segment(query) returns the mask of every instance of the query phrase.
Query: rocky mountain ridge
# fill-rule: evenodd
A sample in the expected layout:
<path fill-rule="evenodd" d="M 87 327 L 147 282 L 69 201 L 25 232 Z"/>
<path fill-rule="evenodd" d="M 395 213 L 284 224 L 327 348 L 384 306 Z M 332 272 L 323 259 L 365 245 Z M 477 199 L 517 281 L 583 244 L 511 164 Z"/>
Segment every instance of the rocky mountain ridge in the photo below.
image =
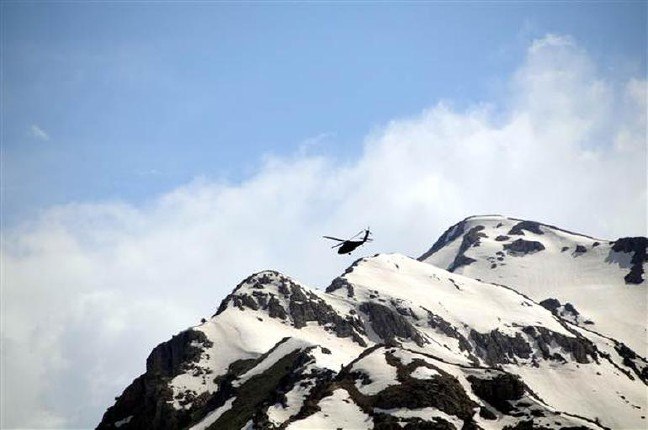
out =
<path fill-rule="evenodd" d="M 322 293 L 275 271 L 256 273 L 239 284 L 209 320 L 182 332 L 155 348 L 148 358 L 146 373 L 136 379 L 106 412 L 98 429 L 128 428 L 255 429 L 342 428 L 475 429 L 642 428 L 646 426 L 648 367 L 645 355 L 621 341 L 597 331 L 598 320 L 588 325 L 575 307 L 555 299 L 539 303 L 508 285 L 498 285 L 459 274 L 431 264 L 429 259 L 442 254 L 459 241 L 452 265 L 459 255 L 479 261 L 470 254 L 475 243 L 492 239 L 505 245 L 516 241 L 498 240 L 487 224 L 482 229 L 466 228 L 460 233 L 446 233 L 420 261 L 396 254 L 382 254 L 358 260 Z M 524 233 L 545 228 L 527 224 L 517 228 Z M 538 240 L 545 250 L 561 245 Z M 637 245 L 625 244 L 620 252 Z"/>

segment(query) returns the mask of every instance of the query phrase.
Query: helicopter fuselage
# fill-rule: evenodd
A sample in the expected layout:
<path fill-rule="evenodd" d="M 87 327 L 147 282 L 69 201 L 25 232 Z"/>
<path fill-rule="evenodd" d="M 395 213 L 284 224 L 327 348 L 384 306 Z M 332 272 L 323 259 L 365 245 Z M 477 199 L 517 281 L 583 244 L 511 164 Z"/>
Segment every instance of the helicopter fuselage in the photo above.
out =
<path fill-rule="evenodd" d="M 348 254 L 355 250 L 358 247 L 364 243 L 365 243 L 364 239 L 363 241 L 345 241 L 338 249 L 337 253 L 340 254 Z"/>

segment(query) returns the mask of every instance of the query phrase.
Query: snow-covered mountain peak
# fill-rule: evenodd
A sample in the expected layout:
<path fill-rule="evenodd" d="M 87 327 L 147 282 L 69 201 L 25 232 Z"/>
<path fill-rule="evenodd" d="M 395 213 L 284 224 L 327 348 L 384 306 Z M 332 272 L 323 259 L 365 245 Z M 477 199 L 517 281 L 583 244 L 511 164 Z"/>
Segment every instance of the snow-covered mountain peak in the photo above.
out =
<path fill-rule="evenodd" d="M 357 260 L 323 292 L 275 271 L 262 271 L 246 278 L 225 298 L 212 318 L 184 331 L 154 349 L 147 361 L 147 371 L 133 382 L 106 413 L 98 428 L 232 429 L 367 428 L 511 429 L 534 428 L 635 428 L 646 424 L 648 365 L 645 354 L 597 331 L 605 324 L 586 324 L 578 305 L 551 297 L 541 303 L 514 287 L 481 280 L 464 272 L 466 268 L 479 267 L 482 255 L 473 252 L 489 241 L 495 232 L 540 243 L 545 249 L 520 253 L 515 249 L 505 257 L 525 259 L 550 251 L 560 239 L 598 250 L 604 243 L 547 226 L 496 216 L 473 217 L 446 233 L 429 258 L 433 259 L 465 240 L 472 244 L 462 252 L 474 261 L 453 271 L 398 254 L 379 254 Z M 636 242 L 626 241 L 620 253 L 637 250 Z M 609 262 L 591 259 L 592 271 Z M 616 283 L 613 288 L 639 288 Z M 499 245 L 517 240 L 496 241 Z"/>
<path fill-rule="evenodd" d="M 648 283 L 644 279 L 648 263 L 646 251 L 648 241 L 645 237 L 625 238 L 609 241 L 567 231 L 560 228 L 536 222 L 494 215 L 470 217 L 449 228 L 419 260 L 452 272 L 488 282 L 507 285 L 539 302 L 554 299 L 574 310 L 577 322 L 623 341 L 637 350 L 645 352 L 648 347 L 646 325 Z"/>
<path fill-rule="evenodd" d="M 510 254 L 521 256 L 542 251 L 549 253 L 566 253 L 575 255 L 584 253 L 606 241 L 588 236 L 567 231 L 557 227 L 537 222 L 506 217 L 499 215 L 471 216 L 449 228 L 442 235 L 427 252 L 422 255 L 418 260 L 432 262 L 441 267 L 446 267 L 454 271 L 463 266 L 470 264 L 470 258 L 465 253 L 469 248 L 481 246 L 503 250 Z"/>

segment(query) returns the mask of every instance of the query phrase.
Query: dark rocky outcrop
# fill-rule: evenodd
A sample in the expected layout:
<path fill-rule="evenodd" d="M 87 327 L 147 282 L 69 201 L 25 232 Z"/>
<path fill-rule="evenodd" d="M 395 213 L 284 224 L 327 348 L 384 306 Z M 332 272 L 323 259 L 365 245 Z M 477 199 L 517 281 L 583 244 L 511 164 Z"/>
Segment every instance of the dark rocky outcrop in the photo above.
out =
<path fill-rule="evenodd" d="M 564 358 L 558 357 L 550 352 L 550 345 L 558 345 L 561 349 L 563 353 L 570 354 L 576 362 L 583 364 L 590 363 L 591 361 L 598 362 L 598 354 L 595 345 L 585 338 L 580 336 L 571 337 L 552 331 L 540 326 L 533 327 L 528 325 L 521 330 L 531 336 L 534 340 L 537 348 L 541 353 L 543 359 L 564 361 Z"/>
<path fill-rule="evenodd" d="M 467 219 L 463 221 L 451 227 L 445 232 L 441 236 L 428 251 L 418 258 L 419 262 L 425 260 L 449 243 L 463 235 L 462 243 L 454 260 L 448 268 L 451 272 L 463 266 L 470 264 L 476 260 L 464 255 L 465 251 L 472 246 L 479 246 L 479 239 L 487 236 L 480 231 L 485 227 L 481 225 L 472 227 L 467 233 L 466 230 Z"/>
<path fill-rule="evenodd" d="M 617 252 L 632 253 L 630 272 L 624 277 L 626 284 L 641 284 L 644 280 L 644 273 L 643 264 L 648 261 L 648 238 L 644 237 L 627 237 L 625 238 L 621 238 L 613 242 L 612 251 Z"/>
<path fill-rule="evenodd" d="M 523 332 L 531 337 L 534 344 L 532 345 L 518 333 L 513 337 L 503 334 L 497 330 L 486 333 L 480 333 L 472 330 L 469 337 L 475 344 L 475 354 L 482 359 L 489 365 L 494 366 L 498 364 L 517 363 L 517 358 L 528 359 L 536 356 L 533 352 L 539 352 L 541 358 L 548 360 L 565 361 L 564 357 L 558 354 L 551 353 L 550 345 L 559 345 L 563 354 L 570 354 L 577 363 L 586 363 L 599 360 L 596 348 L 590 341 L 582 337 L 570 337 L 547 329 L 543 327 L 533 327 L 529 326 L 522 328 Z"/>
<path fill-rule="evenodd" d="M 648 385 L 648 361 L 644 358 L 635 353 L 635 352 L 624 344 L 620 343 L 615 346 L 615 349 L 619 355 L 623 358 L 623 364 L 633 370 L 633 371 L 642 381 Z"/>
<path fill-rule="evenodd" d="M 563 305 L 560 302 L 560 301 L 554 298 L 548 298 L 538 303 L 545 308 L 550 311 L 556 316 L 570 320 L 576 323 L 578 322 L 578 318 L 580 314 L 577 310 L 572 304 L 568 302 Z"/>
<path fill-rule="evenodd" d="M 472 347 L 466 338 L 451 324 L 441 317 L 437 315 L 426 309 L 425 309 L 428 314 L 428 325 L 432 328 L 440 331 L 447 336 L 458 340 L 459 344 L 460 351 L 472 351 Z"/>
<path fill-rule="evenodd" d="M 543 244 L 537 241 L 530 241 L 522 239 L 517 239 L 511 243 L 502 245 L 503 247 L 509 254 L 514 255 L 523 255 L 530 254 L 538 252 L 543 251 L 545 248 Z"/>
<path fill-rule="evenodd" d="M 422 261 L 428 258 L 449 243 L 453 241 L 459 237 L 464 233 L 467 222 L 467 218 L 447 229 L 437 240 L 430 249 L 418 258 L 419 261 Z"/>
<path fill-rule="evenodd" d="M 186 330 L 172 337 L 172 339 L 155 347 L 147 359 L 146 367 L 149 374 L 164 377 L 173 377 L 187 370 L 191 363 L 199 361 L 200 356 L 204 349 L 213 346 L 212 342 L 208 340 L 206 336 L 203 332 L 195 330 Z"/>
<path fill-rule="evenodd" d="M 478 397 L 487 402 L 496 409 L 502 413 L 507 414 L 515 408 L 509 401 L 521 399 L 525 392 L 526 387 L 518 376 L 506 373 L 502 373 L 490 379 L 481 379 L 471 375 L 467 378 L 471 385 L 472 390 Z"/>
<path fill-rule="evenodd" d="M 251 419 L 255 428 L 267 428 L 268 419 L 264 411 L 269 406 L 281 399 L 301 375 L 301 370 L 312 358 L 307 351 L 297 349 L 284 356 L 265 371 L 251 378 L 240 386 L 232 390 L 232 395 L 236 396 L 231 408 L 220 416 L 208 429 L 232 429 L 244 427 Z"/>
<path fill-rule="evenodd" d="M 422 346 L 427 342 L 425 339 L 407 319 L 389 307 L 373 302 L 365 302 L 360 305 L 360 310 L 368 315 L 370 320 L 372 329 L 385 342 L 389 342 L 393 341 L 397 338 L 410 339 L 414 341 L 417 345 Z"/>
<path fill-rule="evenodd" d="M 503 334 L 498 330 L 494 330 L 488 333 L 480 333 L 472 329 L 470 333 L 470 338 L 476 346 L 475 353 L 489 365 L 493 366 L 497 364 L 514 363 L 516 357 L 523 358 L 530 358 L 533 351 L 530 346 L 522 336 L 518 332 L 514 338 Z"/>
<path fill-rule="evenodd" d="M 554 298 L 548 298 L 538 303 L 542 306 L 556 315 L 558 310 L 558 309 L 561 305 L 560 301 Z"/>
<path fill-rule="evenodd" d="M 283 306 L 282 306 L 280 302 L 275 296 L 271 296 L 268 302 L 267 307 L 268 313 L 271 318 L 278 318 L 284 320 L 287 318 L 287 313 Z"/>
<path fill-rule="evenodd" d="M 455 258 L 450 266 L 449 265 L 448 271 L 453 272 L 457 269 L 461 267 L 469 265 L 475 262 L 476 260 L 470 257 L 468 257 L 462 254 L 458 254 Z"/>
<path fill-rule="evenodd" d="M 352 315 L 340 316 L 329 304 L 312 292 L 304 289 L 289 278 L 282 275 L 277 272 L 262 272 L 248 278 L 236 288 L 232 294 L 228 295 L 219 308 L 217 315 L 221 313 L 231 305 L 239 309 L 265 310 L 271 318 L 286 320 L 290 318 L 295 328 L 304 328 L 309 321 L 317 322 L 321 326 L 327 326 L 339 337 L 350 337 L 361 346 L 367 346 L 361 335 L 364 334 L 364 327 L 361 321 Z M 346 286 L 349 293 L 353 294 L 353 287 L 342 278 L 338 278 L 337 287 Z M 244 284 L 250 286 L 249 290 L 244 291 L 240 288 Z"/>
<path fill-rule="evenodd" d="M 295 418 L 302 419 L 318 411 L 318 403 L 337 389 L 345 389 L 354 403 L 373 419 L 375 429 L 455 429 L 454 425 L 436 417 L 427 421 L 419 418 L 398 418 L 382 412 L 378 412 L 374 409 L 408 408 L 408 409 L 432 407 L 462 419 L 464 429 L 477 429 L 473 417 L 477 404 L 471 400 L 458 380 L 450 374 L 419 359 L 415 359 L 406 366 L 389 350 L 385 349 L 384 345 L 377 345 L 364 351 L 358 358 L 348 365 L 332 380 L 322 380 L 311 391 L 302 408 Z M 356 384 L 361 384 L 368 377 L 361 372 L 352 370 L 354 363 L 372 353 L 384 353 L 388 365 L 396 367 L 398 384 L 389 386 L 374 395 L 366 395 L 359 391 Z M 432 367 L 439 373 L 432 378 L 423 380 L 411 377 L 412 370 L 420 366 Z"/>
<path fill-rule="evenodd" d="M 471 264 L 477 260 L 466 256 L 465 253 L 469 248 L 479 246 L 481 237 L 487 237 L 484 233 L 480 232 L 485 228 L 481 225 L 476 226 L 471 228 L 463 237 L 460 247 L 454 260 L 450 265 L 447 270 L 453 272 L 459 268 Z"/>
<path fill-rule="evenodd" d="M 475 404 L 470 399 L 457 379 L 448 374 L 442 374 L 430 379 L 423 380 L 412 378 L 401 381 L 401 384 L 390 386 L 375 395 L 372 401 L 374 406 L 382 409 L 399 408 L 415 409 L 429 407 L 434 407 L 451 415 L 457 416 L 463 420 L 469 421 L 472 417 Z"/>
<path fill-rule="evenodd" d="M 349 315 L 345 318 L 341 317 L 330 305 L 316 295 L 309 291 L 304 290 L 295 283 L 290 286 L 290 292 L 289 311 L 295 327 L 300 328 L 304 327 L 308 321 L 314 321 L 323 326 L 329 324 L 338 337 L 351 337 L 357 343 L 362 346 L 367 346 L 365 342 L 358 333 L 364 333 L 364 327 L 359 319 Z"/>
<path fill-rule="evenodd" d="M 116 400 L 115 404 L 107 410 L 97 428 L 102 429 L 114 428 L 113 423 L 133 417 L 122 428 L 127 429 L 173 429 L 180 428 L 189 423 L 192 415 L 186 410 L 176 410 L 168 403 L 172 398 L 173 392 L 168 386 L 168 381 L 180 374 L 194 369 L 204 349 L 213 345 L 202 332 L 195 330 L 186 330 L 154 348 L 147 360 L 146 373 L 135 379 Z M 205 404 L 207 396 L 193 397 L 190 392 L 186 401 L 195 404 L 197 408 Z"/>
<path fill-rule="evenodd" d="M 474 413 L 474 409 L 477 405 L 470 399 L 458 380 L 453 376 L 421 359 L 415 359 L 405 366 L 391 351 L 385 351 L 385 357 L 388 363 L 397 368 L 397 378 L 400 384 L 390 386 L 376 394 L 373 398 L 373 405 L 382 409 L 397 408 L 414 409 L 428 407 L 434 407 L 450 415 L 456 416 L 464 420 L 464 425 L 471 424 Z M 438 373 L 430 379 L 417 379 L 410 376 L 417 367 L 429 367 Z"/>
<path fill-rule="evenodd" d="M 346 289 L 347 293 L 347 297 L 351 298 L 354 297 L 354 288 L 352 284 L 347 281 L 344 277 L 336 277 L 332 282 L 325 290 L 327 293 L 331 293 L 342 288 Z"/>
<path fill-rule="evenodd" d="M 520 221 L 509 230 L 508 235 L 524 235 L 524 230 L 540 235 L 544 234 L 540 228 L 541 224 L 537 222 L 531 221 Z"/>

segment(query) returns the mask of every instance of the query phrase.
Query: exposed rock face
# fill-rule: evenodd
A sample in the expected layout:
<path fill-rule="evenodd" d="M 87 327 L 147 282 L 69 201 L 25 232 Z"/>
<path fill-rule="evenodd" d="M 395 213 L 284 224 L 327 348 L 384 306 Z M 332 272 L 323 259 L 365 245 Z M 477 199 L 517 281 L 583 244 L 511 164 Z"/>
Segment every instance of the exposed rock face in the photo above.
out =
<path fill-rule="evenodd" d="M 473 418 L 474 408 L 478 405 L 470 399 L 464 388 L 455 377 L 428 362 L 424 357 L 412 360 L 407 366 L 394 354 L 406 352 L 395 345 L 388 348 L 379 345 L 364 351 L 359 357 L 346 367 L 333 380 L 322 380 L 311 392 L 298 416 L 302 419 L 318 411 L 312 405 L 316 404 L 336 389 L 342 387 L 347 390 L 354 402 L 373 420 L 375 429 L 409 428 L 413 429 L 432 428 L 456 429 L 456 427 L 442 418 L 422 419 L 414 417 L 406 418 L 396 418 L 384 412 L 395 408 L 404 409 L 433 408 L 460 419 L 463 423 L 463 428 L 476 428 Z M 366 385 L 370 379 L 369 375 L 353 369 L 354 363 L 370 355 L 383 356 L 389 366 L 393 366 L 396 371 L 396 379 L 392 384 L 374 394 L 366 394 L 357 388 Z M 435 373 L 433 377 L 426 379 L 419 379 L 412 376 L 412 372 L 419 367 L 431 368 Z"/>
<path fill-rule="evenodd" d="M 629 348 L 624 344 L 620 343 L 615 346 L 617 352 L 623 359 L 623 364 L 634 371 L 637 376 L 648 385 L 648 360 L 645 358 L 640 356 L 634 351 Z"/>
<path fill-rule="evenodd" d="M 368 315 L 372 328 L 384 342 L 389 342 L 393 341 L 397 338 L 410 339 L 414 341 L 417 345 L 422 346 L 427 342 L 415 328 L 411 324 L 409 321 L 397 312 L 386 306 L 372 302 L 365 302 L 360 305 L 359 309 Z"/>
<path fill-rule="evenodd" d="M 644 280 L 644 273 L 643 264 L 648 261 L 648 255 L 647 251 L 648 247 L 648 238 L 644 237 L 628 237 L 616 240 L 611 249 L 616 252 L 632 253 L 631 263 L 632 265 L 630 271 L 624 278 L 627 284 L 641 284 Z"/>
<path fill-rule="evenodd" d="M 531 357 L 532 350 L 530 346 L 522 336 L 518 333 L 513 337 L 505 335 L 496 330 L 483 334 L 476 331 L 472 330 L 470 334 L 470 339 L 476 344 L 476 354 L 485 361 L 488 365 L 493 366 L 506 363 L 514 363 L 516 357 L 526 359 Z"/>
<path fill-rule="evenodd" d="M 474 413 L 472 409 L 476 405 L 470 399 L 457 379 L 444 372 L 430 379 L 422 380 L 409 377 L 405 377 L 399 380 L 400 384 L 388 387 L 373 397 L 373 406 L 383 409 L 397 408 L 414 409 L 432 407 L 470 422 Z"/>
<path fill-rule="evenodd" d="M 470 229 L 464 236 L 461 244 L 454 261 L 449 268 L 448 271 L 453 272 L 460 267 L 471 264 L 475 261 L 474 259 L 466 256 L 465 253 L 469 248 L 479 246 L 480 238 L 487 236 L 480 231 L 484 229 L 484 227 L 479 225 Z"/>
<path fill-rule="evenodd" d="M 558 309 L 561 305 L 560 301 L 554 298 L 549 298 L 539 302 L 539 304 L 552 312 L 552 313 L 556 314 L 556 313 Z"/>
<path fill-rule="evenodd" d="M 548 330 L 543 327 L 534 327 L 531 326 L 523 328 L 523 332 L 533 337 L 538 350 L 542 353 L 542 358 L 551 360 L 566 361 L 564 357 L 551 352 L 552 345 L 557 345 L 562 350 L 563 354 L 570 354 L 576 362 L 584 364 L 593 361 L 598 361 L 598 355 L 596 351 L 596 347 L 588 340 L 581 336 L 571 337 Z"/>
<path fill-rule="evenodd" d="M 232 294 L 228 295 L 221 305 L 216 315 L 220 314 L 231 304 L 240 309 L 265 310 L 271 318 L 277 318 L 283 320 L 290 318 L 294 327 L 303 329 L 309 321 L 317 322 L 320 326 L 328 326 L 340 337 L 349 337 L 362 346 L 367 346 L 360 334 L 364 333 L 363 324 L 356 318 L 351 315 L 344 317 L 340 315 L 325 301 L 312 292 L 305 290 L 289 278 L 275 272 L 268 271 L 256 274 L 248 278 L 239 285 Z M 334 282 L 332 291 L 343 286 L 347 286 L 352 295 L 352 286 L 340 278 L 339 280 Z M 276 290 L 267 288 L 267 284 L 276 285 Z M 242 290 L 242 285 L 251 285 L 250 289 Z"/>
<path fill-rule="evenodd" d="M 503 248 L 508 251 L 512 255 L 522 255 L 534 253 L 545 250 L 545 248 L 543 244 L 537 241 L 530 241 L 522 239 L 517 239 L 511 243 L 503 245 Z"/>
<path fill-rule="evenodd" d="M 347 293 L 347 297 L 351 298 L 354 297 L 354 289 L 352 284 L 348 282 L 345 278 L 341 277 L 336 277 L 326 290 L 327 294 L 342 288 L 346 289 Z"/>
<path fill-rule="evenodd" d="M 116 422 L 127 417 L 132 416 L 128 423 L 128 428 L 139 429 L 155 428 L 160 429 L 175 429 L 180 428 L 189 423 L 191 418 L 186 411 L 174 409 L 168 402 L 172 399 L 173 391 L 166 385 L 170 379 L 180 374 L 194 369 L 193 364 L 197 362 L 203 347 L 213 346 L 203 333 L 195 331 L 185 331 L 173 337 L 170 341 L 160 344 L 152 351 L 147 360 L 146 373 L 134 380 L 132 384 L 117 398 L 116 403 L 107 410 L 102 421 L 97 428 L 100 429 L 115 428 L 111 423 Z M 206 397 L 198 399 L 193 399 L 197 405 L 204 405 Z"/>
<path fill-rule="evenodd" d="M 428 324 L 431 328 L 439 330 L 447 336 L 458 340 L 460 349 L 463 351 L 472 351 L 472 347 L 466 338 L 453 326 L 448 322 L 441 317 L 432 313 L 431 311 L 427 310 L 428 314 Z"/>
<path fill-rule="evenodd" d="M 235 429 L 244 428 L 248 422 L 252 421 L 254 428 L 268 428 L 267 416 L 261 411 L 284 397 L 289 390 L 300 377 L 307 363 L 313 360 L 308 351 L 294 350 L 284 356 L 262 373 L 254 376 L 240 386 L 232 389 L 231 396 L 235 396 L 231 408 L 223 413 L 210 427 L 214 429 Z M 317 377 L 325 377 L 323 374 Z"/>
<path fill-rule="evenodd" d="M 194 331 L 184 331 L 175 336 L 169 341 L 161 344 L 154 348 L 147 360 L 147 372 L 154 376 L 167 377 L 173 377 L 187 370 L 191 365 L 191 363 L 197 362 L 202 351 L 206 347 L 210 347 L 214 344 L 206 338 L 205 333 Z"/>
<path fill-rule="evenodd" d="M 419 261 L 423 261 L 435 253 L 449 243 L 453 241 L 464 233 L 466 225 L 466 220 L 464 220 L 452 226 L 444 232 L 428 251 L 418 258 Z"/>
<path fill-rule="evenodd" d="M 539 302 L 540 305 L 549 310 L 555 315 L 559 317 L 563 318 L 577 325 L 580 321 L 580 314 L 576 308 L 570 303 L 561 304 L 560 301 L 554 298 L 549 298 Z M 583 324 L 591 324 L 591 321 L 585 320 Z"/>
<path fill-rule="evenodd" d="M 532 339 L 533 343 L 529 343 L 523 336 L 518 333 L 513 337 L 503 334 L 497 330 L 486 333 L 480 333 L 471 330 L 470 337 L 476 345 L 475 351 L 476 355 L 484 360 L 488 365 L 493 366 L 500 364 L 506 364 L 517 363 L 519 359 L 527 360 L 533 358 L 534 360 L 540 358 L 547 360 L 566 361 L 565 357 L 559 353 L 551 351 L 552 347 L 559 347 L 562 353 L 573 358 L 577 363 L 587 363 L 598 359 L 595 346 L 585 338 L 579 337 L 569 337 L 556 332 L 550 331 L 543 327 L 536 327 L 528 326 L 521 330 Z"/>
<path fill-rule="evenodd" d="M 540 227 L 540 223 L 532 221 L 521 221 L 513 226 L 508 233 L 510 235 L 524 235 L 524 230 L 540 235 L 544 234 Z"/>
<path fill-rule="evenodd" d="M 507 413 L 515 408 L 509 401 L 521 399 L 525 392 L 525 386 L 522 382 L 519 377 L 508 374 L 500 374 L 490 379 L 480 379 L 474 376 L 469 376 L 468 379 L 471 384 L 474 393 L 502 413 Z"/>

